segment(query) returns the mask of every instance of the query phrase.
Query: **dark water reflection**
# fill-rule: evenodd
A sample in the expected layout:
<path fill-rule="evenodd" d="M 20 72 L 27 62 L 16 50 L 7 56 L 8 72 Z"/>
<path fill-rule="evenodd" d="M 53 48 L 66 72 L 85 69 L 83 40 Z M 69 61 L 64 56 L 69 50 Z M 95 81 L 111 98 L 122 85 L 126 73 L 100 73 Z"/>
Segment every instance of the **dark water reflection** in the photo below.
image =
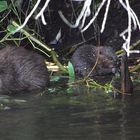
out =
<path fill-rule="evenodd" d="M 37 94 L 27 95 L 15 97 L 10 97 L 12 102 L 13 103 L 0 103 L 10 108 L 6 110 L 1 110 L 0 115 L 0 140 L 112 140 L 140 140 L 140 96 L 138 92 L 133 97 L 125 99 L 114 99 L 111 95 L 107 94 L 102 91 L 95 91 L 94 89 L 90 90 L 86 88 L 81 86 L 82 87 L 75 87 L 72 89 L 63 88 L 55 89 L 54 93 L 44 93 L 43 95 Z M 12 100 L 16 98 L 16 99 L 20 100 L 24 100 L 27 102 L 17 102 Z M 70 89 L 72 93 L 68 93 Z"/>

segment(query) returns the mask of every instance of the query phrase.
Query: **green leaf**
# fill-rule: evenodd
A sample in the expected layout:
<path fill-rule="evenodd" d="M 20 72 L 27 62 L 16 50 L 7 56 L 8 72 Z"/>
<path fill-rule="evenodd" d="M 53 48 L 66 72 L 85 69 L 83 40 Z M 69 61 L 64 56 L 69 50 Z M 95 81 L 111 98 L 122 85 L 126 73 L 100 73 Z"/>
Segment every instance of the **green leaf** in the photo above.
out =
<path fill-rule="evenodd" d="M 11 33 L 12 33 L 18 28 L 12 25 L 8 25 L 7 28 L 7 30 Z"/>
<path fill-rule="evenodd" d="M 71 62 L 69 60 L 68 65 L 68 71 L 70 80 L 75 80 L 75 75 L 74 68 Z"/>
<path fill-rule="evenodd" d="M 56 82 L 60 80 L 60 76 L 51 76 L 51 77 L 50 81 L 55 82 Z"/>
<path fill-rule="evenodd" d="M 7 9 L 8 9 L 8 6 L 6 1 L 0 1 L 0 12 L 2 12 Z"/>

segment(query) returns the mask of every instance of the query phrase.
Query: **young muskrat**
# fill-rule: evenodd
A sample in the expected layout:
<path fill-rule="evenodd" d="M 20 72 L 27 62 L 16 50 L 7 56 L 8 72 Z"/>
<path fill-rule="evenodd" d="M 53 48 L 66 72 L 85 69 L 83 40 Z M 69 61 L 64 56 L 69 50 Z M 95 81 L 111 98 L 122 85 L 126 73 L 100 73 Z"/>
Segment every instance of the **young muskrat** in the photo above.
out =
<path fill-rule="evenodd" d="M 105 46 L 96 47 L 92 45 L 83 45 L 76 50 L 72 56 L 71 61 L 74 67 L 76 73 L 80 76 L 84 77 L 88 75 L 90 72 L 90 77 L 98 76 L 102 76 L 112 74 L 116 72 L 117 66 L 117 56 L 111 47 L 103 47 Z M 93 69 L 94 65 L 96 67 Z"/>
<path fill-rule="evenodd" d="M 22 47 L 12 47 L 8 46 L 0 50 L 0 93 L 18 93 L 23 91 L 27 91 L 27 92 L 39 90 L 44 89 L 49 83 L 49 76 L 48 71 L 45 64 L 44 59 L 42 56 L 37 53 L 28 50 Z"/>

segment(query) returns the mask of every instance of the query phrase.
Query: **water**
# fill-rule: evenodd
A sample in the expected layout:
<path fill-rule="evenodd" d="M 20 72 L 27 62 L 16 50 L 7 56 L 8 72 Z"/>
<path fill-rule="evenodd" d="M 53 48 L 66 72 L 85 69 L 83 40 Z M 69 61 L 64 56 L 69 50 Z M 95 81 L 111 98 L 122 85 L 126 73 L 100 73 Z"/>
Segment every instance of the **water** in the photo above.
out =
<path fill-rule="evenodd" d="M 65 86 L 62 85 L 56 86 L 49 91 L 46 91 L 46 93 L 40 94 L 27 94 L 19 96 L 10 97 L 6 96 L 0 98 L 1 107 L 0 116 L 0 140 L 113 140 L 140 140 L 140 98 L 139 91 L 135 91 L 135 97 L 129 97 L 125 99 L 119 98 L 114 99 L 112 96 L 100 90 L 97 91 L 93 89 L 91 90 L 83 86 L 68 88 L 65 84 Z"/>

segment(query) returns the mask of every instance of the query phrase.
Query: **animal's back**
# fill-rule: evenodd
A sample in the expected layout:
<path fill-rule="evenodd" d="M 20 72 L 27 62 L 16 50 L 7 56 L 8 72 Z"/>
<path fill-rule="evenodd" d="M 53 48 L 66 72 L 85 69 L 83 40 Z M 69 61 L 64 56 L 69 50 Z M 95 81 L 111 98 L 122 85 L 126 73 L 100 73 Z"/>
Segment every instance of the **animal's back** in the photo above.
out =
<path fill-rule="evenodd" d="M 45 88 L 49 83 L 49 77 L 48 73 L 44 60 L 44 58 L 40 55 L 32 51 L 26 50 L 25 48 L 19 47 L 6 47 L 1 50 L 0 51 L 0 92 L 5 93 L 15 93 L 24 91 L 28 91 L 39 90 Z"/>

